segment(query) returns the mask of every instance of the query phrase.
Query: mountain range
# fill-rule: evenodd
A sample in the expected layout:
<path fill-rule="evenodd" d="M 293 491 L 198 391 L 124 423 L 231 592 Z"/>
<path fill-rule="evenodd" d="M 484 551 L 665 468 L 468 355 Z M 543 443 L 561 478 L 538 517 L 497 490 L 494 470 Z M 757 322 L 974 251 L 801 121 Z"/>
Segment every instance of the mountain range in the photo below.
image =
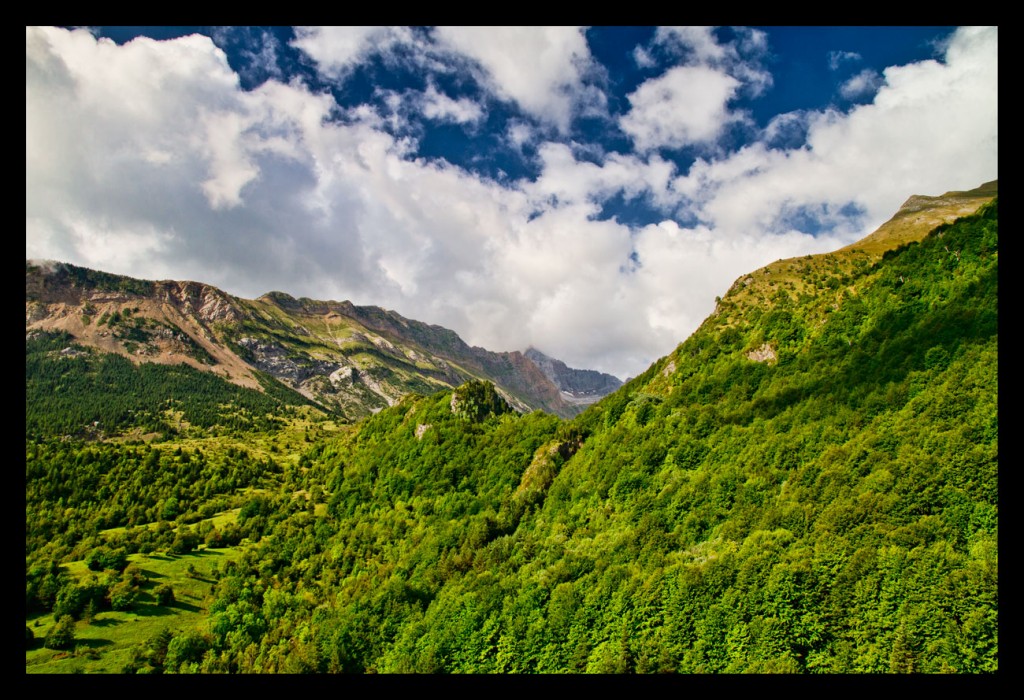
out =
<path fill-rule="evenodd" d="M 911 197 L 889 222 L 860 242 L 831 253 L 777 261 L 737 279 L 697 331 L 645 371 L 566 419 L 535 409 L 480 368 L 516 366 L 510 357 L 464 347 L 454 334 L 383 311 L 272 294 L 246 302 L 197 283 L 145 282 L 65 265 L 27 265 L 26 668 L 32 672 L 185 673 L 992 673 L 999 669 L 998 204 L 995 181 L 972 191 Z M 529 350 L 520 355 L 561 399 L 586 400 L 612 383 Z M 340 389 L 350 376 L 377 404 L 361 403 Z"/>
<path fill-rule="evenodd" d="M 411 392 L 426 393 L 454 387 L 472 378 L 491 381 L 517 411 L 543 410 L 568 418 L 623 384 L 617 377 L 591 370 L 576 370 L 532 347 L 522 352 L 494 352 L 468 345 L 452 330 L 405 318 L 394 311 L 342 301 L 318 301 L 274 291 L 252 301 L 234 297 L 210 285 L 188 281 L 146 281 L 56 262 L 26 261 L 26 332 L 63 330 L 80 345 L 130 358 L 134 363 L 183 364 L 210 373 L 236 385 L 262 391 L 257 375 L 262 373 L 346 420 L 357 420 L 390 405 Z M 840 259 L 867 261 L 896 246 L 918 239 L 934 226 L 971 212 L 997 194 L 996 181 L 970 191 L 910 197 L 893 218 L 865 239 L 826 257 L 834 268 Z M 777 284 L 803 290 L 808 288 L 807 260 L 780 260 L 736 281 L 727 296 L 734 305 L 765 298 Z"/>
<path fill-rule="evenodd" d="M 405 318 L 394 311 L 344 302 L 296 299 L 283 292 L 270 292 L 254 300 L 239 299 L 207 284 L 184 281 L 145 281 L 55 262 L 26 261 L 26 331 L 66 331 L 79 345 L 129 358 L 133 363 L 183 364 L 219 377 L 241 387 L 262 390 L 257 374 L 268 376 L 344 419 L 357 420 L 394 403 L 410 392 L 428 393 L 454 387 L 474 378 L 492 381 L 505 399 L 519 411 L 544 410 L 567 418 L 622 384 L 613 376 L 593 371 L 573 370 L 531 348 L 526 352 L 492 352 L 467 345 L 454 331 Z"/>

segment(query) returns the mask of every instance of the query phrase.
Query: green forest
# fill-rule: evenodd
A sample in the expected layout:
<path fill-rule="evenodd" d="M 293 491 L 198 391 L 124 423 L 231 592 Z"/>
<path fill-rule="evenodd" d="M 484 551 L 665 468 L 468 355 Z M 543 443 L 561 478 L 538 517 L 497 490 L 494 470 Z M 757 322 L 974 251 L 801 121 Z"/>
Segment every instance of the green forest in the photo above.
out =
<path fill-rule="evenodd" d="M 513 411 L 488 382 L 472 381 L 452 391 L 412 396 L 350 425 L 268 379 L 260 393 L 188 367 L 138 364 L 78 347 L 67 335 L 35 333 L 26 340 L 26 671 L 53 673 L 990 673 L 998 670 L 998 203 L 879 257 L 837 253 L 800 259 L 802 284 L 764 279 L 759 296 L 733 288 L 698 331 L 642 374 L 572 419 Z"/>

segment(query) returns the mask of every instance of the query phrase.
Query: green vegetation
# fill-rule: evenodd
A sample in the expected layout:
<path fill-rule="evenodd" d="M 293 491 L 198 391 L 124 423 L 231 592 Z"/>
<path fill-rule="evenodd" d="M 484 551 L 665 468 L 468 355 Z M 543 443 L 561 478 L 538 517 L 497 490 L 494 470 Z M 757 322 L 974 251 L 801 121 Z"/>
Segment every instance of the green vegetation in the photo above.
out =
<path fill-rule="evenodd" d="M 271 431 L 282 425 L 280 415 L 288 415 L 290 407 L 308 405 L 308 400 L 277 382 L 264 381 L 264 392 L 237 386 L 217 376 L 185 365 L 135 364 L 120 355 L 97 353 L 76 345 L 66 333 L 33 332 L 26 340 L 26 428 L 28 436 L 70 435 L 83 437 L 101 431 L 109 436 L 132 426 L 167 436 L 181 432 L 183 426 L 229 433 L 243 431 L 260 432 Z"/>
<path fill-rule="evenodd" d="M 135 593 L 129 605 L 108 607 L 102 602 L 91 619 L 75 619 L 69 615 L 63 618 L 64 634 L 71 632 L 71 642 L 59 649 L 48 647 L 45 642 L 59 625 L 53 614 L 37 612 L 29 612 L 27 630 L 33 633 L 26 652 L 26 671 L 30 673 L 130 673 L 163 671 L 162 660 L 147 655 L 154 640 L 192 637 L 198 634 L 208 617 L 212 591 L 226 571 L 232 571 L 240 550 L 234 548 L 202 550 L 182 557 L 159 554 L 131 555 L 128 567 Z M 85 582 L 88 577 L 73 563 L 61 567 L 64 580 Z M 157 590 L 164 586 L 173 592 L 175 600 L 165 605 L 158 600 Z M 197 572 L 189 576 L 189 566 Z"/>
<path fill-rule="evenodd" d="M 998 212 L 996 203 L 874 260 L 855 255 L 813 257 L 760 303 L 744 284 L 726 294 L 717 313 L 673 353 L 569 422 L 540 412 L 518 415 L 486 382 L 470 382 L 450 392 L 408 396 L 353 427 L 309 438 L 314 423 L 289 415 L 229 438 L 208 433 L 155 445 L 61 438 L 71 409 L 41 408 L 28 423 L 26 528 L 27 672 L 552 673 L 988 673 L 998 670 Z M 28 342 L 30 386 L 75 357 L 56 357 L 68 338 L 41 335 Z M 71 378 L 100 372 L 102 362 L 87 356 Z M 83 405 L 101 383 L 75 384 Z M 264 411 L 299 412 L 282 402 Z"/>

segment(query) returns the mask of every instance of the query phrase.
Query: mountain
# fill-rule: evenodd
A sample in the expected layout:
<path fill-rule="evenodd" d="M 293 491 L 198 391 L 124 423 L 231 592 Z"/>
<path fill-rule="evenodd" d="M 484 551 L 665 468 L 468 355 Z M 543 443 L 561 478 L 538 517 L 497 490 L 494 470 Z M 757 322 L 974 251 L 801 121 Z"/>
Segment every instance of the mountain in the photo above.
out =
<path fill-rule="evenodd" d="M 127 358 L 136 364 L 184 365 L 248 389 L 264 392 L 265 378 L 272 378 L 322 408 L 354 421 L 392 404 L 410 392 L 431 393 L 477 378 L 492 381 L 510 404 L 520 411 L 541 409 L 567 417 L 580 410 L 560 395 L 559 388 L 520 352 L 497 353 L 466 345 L 454 331 L 402 317 L 394 311 L 344 302 L 296 299 L 282 292 L 270 292 L 255 300 L 238 299 L 212 286 L 195 282 L 137 280 L 60 263 L 26 261 L 26 332 L 66 332 L 76 345 Z"/>
<path fill-rule="evenodd" d="M 972 214 L 998 195 L 998 181 L 991 181 L 969 191 L 952 191 L 936 197 L 920 195 L 911 196 L 890 220 L 861 240 L 828 254 L 778 260 L 736 280 L 725 295 L 726 305 L 736 309 L 752 306 L 771 306 L 775 297 L 783 290 L 792 295 L 817 294 L 827 289 L 839 289 L 841 278 L 864 269 L 877 262 L 885 253 L 921 240 L 937 226 L 950 223 L 960 217 Z M 715 318 L 723 309 L 720 304 L 711 318 Z"/>
<path fill-rule="evenodd" d="M 844 248 L 839 252 L 852 250 L 863 251 L 877 255 L 906 243 L 918 241 L 937 226 L 974 213 L 981 205 L 990 201 L 998 195 L 998 181 L 991 181 L 969 191 L 950 191 L 938 196 L 913 195 L 904 203 L 893 217 L 874 232 L 856 243 Z"/>
<path fill-rule="evenodd" d="M 526 349 L 524 355 L 538 367 L 561 391 L 563 399 L 572 404 L 579 405 L 588 405 L 616 390 L 622 385 L 622 381 L 611 375 L 595 371 L 569 368 L 562 362 L 546 355 L 533 347 Z"/>
<path fill-rule="evenodd" d="M 26 551 L 27 671 L 367 673 L 993 673 L 999 670 L 998 202 L 987 193 L 966 217 L 926 206 L 912 217 L 936 215 L 941 222 L 926 231 L 877 236 L 848 250 L 774 263 L 737 280 L 702 326 L 668 355 L 569 421 L 542 412 L 516 413 L 490 383 L 476 380 L 428 395 L 410 394 L 356 424 L 311 440 L 302 422 L 270 425 L 233 442 L 221 436 L 151 442 L 27 438 Z M 40 648 L 36 638 L 59 648 L 69 622 L 91 655 Z M 30 340 L 30 357 L 64 350 L 66 339 L 51 335 Z M 56 393 L 75 391 L 72 375 L 41 364 Z M 61 362 L 83 361 L 73 346 Z M 168 585 L 184 604 L 166 602 Z M 306 407 L 287 404 L 286 418 Z"/>

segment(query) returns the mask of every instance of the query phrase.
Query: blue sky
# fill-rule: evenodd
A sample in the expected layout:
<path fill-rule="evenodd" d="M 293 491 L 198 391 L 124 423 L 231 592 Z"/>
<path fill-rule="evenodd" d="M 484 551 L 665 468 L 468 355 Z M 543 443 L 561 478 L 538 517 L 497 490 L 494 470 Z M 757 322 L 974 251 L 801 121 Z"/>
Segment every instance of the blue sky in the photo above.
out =
<path fill-rule="evenodd" d="M 996 28 L 914 27 L 334 27 L 26 28 L 27 257 L 60 260 L 142 278 L 198 279 L 249 299 L 274 289 L 301 296 L 377 305 L 456 330 L 467 342 L 494 350 L 522 350 L 532 345 L 573 365 L 631 377 L 695 331 L 736 277 L 776 259 L 836 249 L 875 230 L 908 196 L 971 188 L 997 177 Z"/>

